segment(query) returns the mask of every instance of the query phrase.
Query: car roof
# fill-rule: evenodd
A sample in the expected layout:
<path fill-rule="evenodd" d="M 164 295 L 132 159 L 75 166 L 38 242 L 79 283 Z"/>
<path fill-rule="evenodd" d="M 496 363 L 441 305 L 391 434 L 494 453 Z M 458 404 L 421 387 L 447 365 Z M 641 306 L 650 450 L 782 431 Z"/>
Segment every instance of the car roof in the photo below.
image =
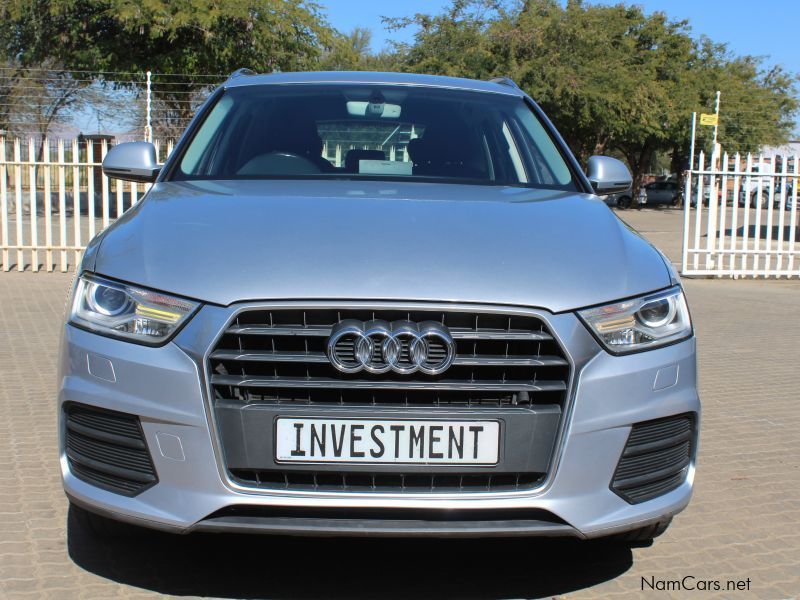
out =
<path fill-rule="evenodd" d="M 495 81 L 482 81 L 464 78 L 406 73 L 356 71 L 339 71 L 335 72 L 293 72 L 265 74 L 249 74 L 238 72 L 223 84 L 227 88 L 262 85 L 315 84 L 374 84 L 419 86 L 476 91 L 523 97 L 524 93 L 512 83 L 499 83 Z"/>

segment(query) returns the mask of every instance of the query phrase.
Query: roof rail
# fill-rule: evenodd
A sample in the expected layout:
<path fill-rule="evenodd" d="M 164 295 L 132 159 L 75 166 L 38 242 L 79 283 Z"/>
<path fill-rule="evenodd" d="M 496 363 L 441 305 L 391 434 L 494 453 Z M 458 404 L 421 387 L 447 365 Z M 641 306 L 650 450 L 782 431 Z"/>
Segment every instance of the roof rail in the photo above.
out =
<path fill-rule="evenodd" d="M 511 78 L 507 77 L 494 77 L 490 79 L 489 78 L 489 82 L 496 83 L 501 85 L 505 85 L 519 90 L 521 89 Z"/>
<path fill-rule="evenodd" d="M 254 70 L 247 68 L 241 68 L 236 70 L 229 75 L 228 79 L 236 78 L 242 76 L 247 76 L 258 75 Z"/>

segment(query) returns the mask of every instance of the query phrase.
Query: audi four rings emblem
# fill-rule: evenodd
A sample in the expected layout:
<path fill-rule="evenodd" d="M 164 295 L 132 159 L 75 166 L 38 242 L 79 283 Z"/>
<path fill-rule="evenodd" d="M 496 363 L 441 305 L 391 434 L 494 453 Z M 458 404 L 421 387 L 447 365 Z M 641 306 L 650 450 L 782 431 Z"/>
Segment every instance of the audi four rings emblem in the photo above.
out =
<path fill-rule="evenodd" d="M 327 354 L 331 363 L 339 370 L 346 373 L 356 373 L 363 370 L 375 374 L 385 373 L 391 370 L 400 374 L 411 374 L 418 371 L 430 375 L 442 373 L 452 364 L 456 353 L 455 343 L 446 327 L 434 321 L 421 322 L 372 320 L 365 322 L 349 319 L 340 322 L 334 326 L 327 344 Z"/>

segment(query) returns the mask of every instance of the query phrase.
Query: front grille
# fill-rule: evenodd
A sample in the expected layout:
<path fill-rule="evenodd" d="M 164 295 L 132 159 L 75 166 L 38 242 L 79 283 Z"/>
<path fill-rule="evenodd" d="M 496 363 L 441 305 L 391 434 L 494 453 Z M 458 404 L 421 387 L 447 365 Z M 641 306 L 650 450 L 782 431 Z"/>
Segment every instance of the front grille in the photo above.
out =
<path fill-rule="evenodd" d="M 138 417 L 123 413 L 109 411 L 74 403 L 65 405 L 66 443 L 66 453 L 71 471 L 78 478 L 98 487 L 127 496 L 137 495 L 157 482 L 157 476 L 144 439 Z"/>
<path fill-rule="evenodd" d="M 438 493 L 492 491 L 516 491 L 537 486 L 544 478 L 544 473 L 493 473 L 457 474 L 393 473 L 359 473 L 254 470 L 234 469 L 230 473 L 238 482 L 247 485 L 272 489 L 284 489 L 318 491 L 351 492 L 372 492 L 417 493 L 434 492 Z"/>
<path fill-rule="evenodd" d="M 246 403 L 329 405 L 390 405 L 432 407 L 445 406 L 527 406 L 535 404 L 563 404 L 569 377 L 569 365 L 562 350 L 542 321 L 537 317 L 460 311 L 340 310 L 316 309 L 312 310 L 253 310 L 240 313 L 223 334 L 210 356 L 210 381 L 216 400 Z M 345 319 L 424 322 L 435 321 L 447 327 L 456 344 L 454 364 L 439 375 L 386 373 L 375 375 L 364 372 L 346 374 L 333 367 L 326 354 L 326 343 L 333 327 Z"/>
<path fill-rule="evenodd" d="M 693 414 L 686 414 L 635 424 L 632 428 L 621 458 L 615 472 L 611 487 L 617 493 L 630 503 L 639 503 L 659 496 L 675 489 L 681 485 L 685 479 L 687 469 L 693 457 L 695 435 Z"/>

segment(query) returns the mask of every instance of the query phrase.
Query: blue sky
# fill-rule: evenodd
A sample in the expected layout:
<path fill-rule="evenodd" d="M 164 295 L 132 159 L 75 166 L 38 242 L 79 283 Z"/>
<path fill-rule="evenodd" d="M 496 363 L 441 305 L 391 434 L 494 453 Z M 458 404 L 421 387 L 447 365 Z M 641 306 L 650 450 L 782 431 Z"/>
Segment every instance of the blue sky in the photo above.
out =
<path fill-rule="evenodd" d="M 695 35 L 705 34 L 716 42 L 724 42 L 737 54 L 767 56 L 769 64 L 779 64 L 794 73 L 800 73 L 800 54 L 797 41 L 800 28 L 800 0 L 764 0 L 757 2 L 738 0 L 641 0 L 633 3 L 643 6 L 646 12 L 662 11 L 675 20 L 688 19 Z M 451 3 L 441 0 L 402 0 L 398 2 L 378 2 L 374 0 L 317 0 L 323 7 L 332 25 L 341 31 L 347 32 L 358 26 L 370 28 L 373 32 L 373 50 L 379 50 L 386 45 L 387 40 L 410 41 L 413 32 L 409 30 L 390 33 L 385 31 L 381 22 L 381 16 L 399 17 L 422 13 L 435 13 Z M 615 4 L 619 2 L 600 1 L 590 3 Z"/>

